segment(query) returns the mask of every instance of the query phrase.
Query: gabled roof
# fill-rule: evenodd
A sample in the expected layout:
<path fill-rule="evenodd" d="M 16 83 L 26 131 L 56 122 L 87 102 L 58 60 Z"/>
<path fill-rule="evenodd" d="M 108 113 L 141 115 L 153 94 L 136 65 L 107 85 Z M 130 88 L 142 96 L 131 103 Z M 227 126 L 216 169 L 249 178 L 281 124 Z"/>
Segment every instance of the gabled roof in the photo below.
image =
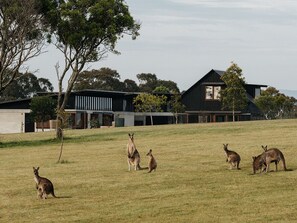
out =
<path fill-rule="evenodd" d="M 202 84 L 202 83 L 206 85 L 208 84 L 223 85 L 225 84 L 224 81 L 218 82 L 212 82 L 210 83 L 206 82 L 204 83 L 203 81 L 206 77 L 212 73 L 214 73 L 220 76 L 221 77 L 225 72 L 226 71 L 212 69 L 199 80 L 194 84 L 187 90 L 182 93 L 183 95 L 190 91 L 198 85 Z M 259 87 L 267 87 L 267 85 L 257 84 L 246 84 L 246 86 Z"/>
<path fill-rule="evenodd" d="M 214 72 L 216 74 L 220 76 L 222 76 L 224 72 L 225 71 L 216 70 L 212 69 L 199 80 L 194 84 L 187 90 L 182 93 L 182 95 L 186 94 L 194 88 L 202 83 L 205 78 L 209 75 Z M 224 84 L 223 80 L 222 82 L 216 84 Z"/>

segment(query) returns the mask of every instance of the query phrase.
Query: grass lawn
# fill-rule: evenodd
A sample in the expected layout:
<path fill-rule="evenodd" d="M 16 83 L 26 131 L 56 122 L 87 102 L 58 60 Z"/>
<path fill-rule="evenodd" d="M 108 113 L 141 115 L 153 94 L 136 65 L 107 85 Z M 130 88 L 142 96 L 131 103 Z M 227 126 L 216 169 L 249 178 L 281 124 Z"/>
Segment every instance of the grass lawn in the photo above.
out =
<path fill-rule="evenodd" d="M 55 132 L 0 135 L 0 222 L 146 222 L 254 222 L 297 222 L 297 120 L 267 121 L 206 124 L 171 125 L 82 130 L 65 130 L 64 150 L 62 157 L 63 163 L 57 164 L 60 146 L 54 139 Z M 278 173 L 274 171 L 267 174 L 252 174 L 252 156 L 262 153 L 261 144 L 279 148 L 285 156 L 287 167 L 293 171 L 283 171 L 280 164 Z M 157 171 L 148 174 L 146 170 L 129 172 L 126 157 L 126 146 L 129 132 L 134 132 L 135 143 L 141 156 L 141 167 L 147 166 L 148 157 L 144 156 L 151 148 L 158 163 Z M 32 166 L 40 166 L 40 176 L 46 177 L 53 182 L 57 199 L 50 197 L 45 200 L 37 199 Z M 226 143 L 241 156 L 240 170 L 230 170 L 222 146 Z M 272 163 L 271 170 L 275 169 Z"/>

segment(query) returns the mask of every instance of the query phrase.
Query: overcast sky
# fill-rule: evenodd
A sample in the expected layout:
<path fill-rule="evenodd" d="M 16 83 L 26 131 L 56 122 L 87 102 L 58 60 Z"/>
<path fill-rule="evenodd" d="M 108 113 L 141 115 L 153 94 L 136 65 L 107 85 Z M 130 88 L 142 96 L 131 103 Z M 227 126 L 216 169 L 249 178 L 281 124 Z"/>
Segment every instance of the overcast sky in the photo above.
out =
<path fill-rule="evenodd" d="M 123 80 L 128 78 L 137 81 L 136 74 L 141 73 L 155 73 L 160 80 L 171 80 L 177 83 L 180 90 L 186 90 L 212 69 L 225 70 L 230 66 L 232 60 L 243 69 L 243 74 L 247 82 L 251 84 L 264 84 L 281 89 L 297 90 L 297 76 L 296 72 L 297 58 L 297 0 L 291 0 L 164 0 L 126 0 L 132 15 L 135 19 L 141 22 L 140 36 L 135 40 L 125 38 L 119 41 L 117 47 L 122 55 L 115 55 L 109 54 L 108 58 L 103 61 L 92 64 L 88 69 L 99 69 L 104 66 L 117 70 Z M 57 91 L 57 79 L 54 66 L 59 60 L 62 65 L 63 59 L 58 52 L 51 49 L 46 53 L 30 63 L 30 70 L 39 70 L 36 75 L 49 78 Z"/>

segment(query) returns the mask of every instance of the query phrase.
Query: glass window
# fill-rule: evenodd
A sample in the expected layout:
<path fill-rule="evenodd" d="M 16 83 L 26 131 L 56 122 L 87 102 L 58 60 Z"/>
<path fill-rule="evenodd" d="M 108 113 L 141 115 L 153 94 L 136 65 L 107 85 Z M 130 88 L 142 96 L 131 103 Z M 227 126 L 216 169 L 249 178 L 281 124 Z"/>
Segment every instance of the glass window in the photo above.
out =
<path fill-rule="evenodd" d="M 221 87 L 219 86 L 206 86 L 205 97 L 206 100 L 220 100 L 220 93 Z"/>
<path fill-rule="evenodd" d="M 221 99 L 220 98 L 220 93 L 221 87 L 219 86 L 215 86 L 214 89 L 214 98 L 212 99 L 217 100 Z"/>
<path fill-rule="evenodd" d="M 212 100 L 213 98 L 213 87 L 211 86 L 206 86 L 206 95 L 205 99 L 208 100 Z"/>

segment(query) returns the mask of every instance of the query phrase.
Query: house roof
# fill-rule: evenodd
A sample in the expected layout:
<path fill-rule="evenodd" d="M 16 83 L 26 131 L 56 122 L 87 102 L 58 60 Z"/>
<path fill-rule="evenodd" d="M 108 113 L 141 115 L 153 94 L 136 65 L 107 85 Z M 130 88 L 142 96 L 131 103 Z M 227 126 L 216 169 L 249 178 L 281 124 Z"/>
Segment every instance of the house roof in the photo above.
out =
<path fill-rule="evenodd" d="M 206 77 L 212 73 L 214 73 L 220 76 L 220 77 L 226 72 L 221 70 L 212 69 L 199 80 L 194 84 L 187 90 L 182 93 L 183 94 L 185 94 L 190 91 L 198 85 L 202 84 L 205 85 L 211 84 L 214 85 L 214 84 L 217 85 L 223 85 L 225 84 L 224 81 L 218 82 L 205 82 L 203 81 Z M 267 87 L 267 85 L 257 84 L 246 84 L 246 86 L 257 87 Z"/>

